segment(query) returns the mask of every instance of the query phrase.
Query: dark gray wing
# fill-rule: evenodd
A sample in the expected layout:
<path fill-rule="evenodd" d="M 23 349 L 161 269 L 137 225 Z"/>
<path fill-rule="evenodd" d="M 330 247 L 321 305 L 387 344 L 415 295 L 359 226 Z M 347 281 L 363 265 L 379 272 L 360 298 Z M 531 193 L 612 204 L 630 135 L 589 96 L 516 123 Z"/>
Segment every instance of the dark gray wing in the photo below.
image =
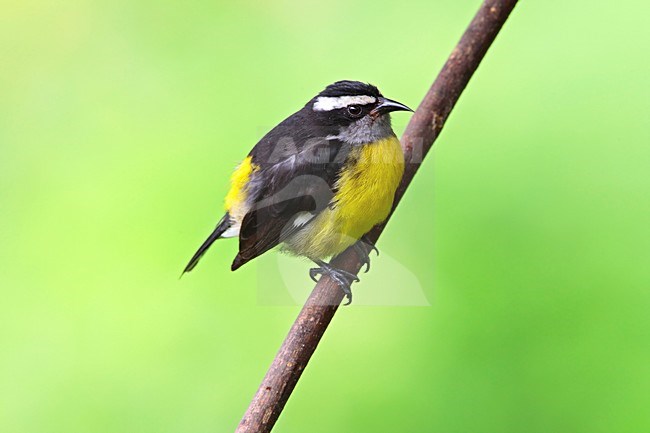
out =
<path fill-rule="evenodd" d="M 329 205 L 334 194 L 340 170 L 349 152 L 349 147 L 334 139 L 310 138 L 299 143 L 293 150 L 293 154 L 277 162 L 272 161 L 274 153 L 267 148 L 262 152 L 252 152 L 253 162 L 261 168 L 254 175 L 248 187 L 249 197 L 253 197 L 252 209 L 244 216 L 239 235 L 239 252 L 232 265 L 233 270 L 274 247 L 305 225 L 310 215 L 314 217 Z M 260 153 L 270 159 L 265 161 L 260 159 Z M 275 155 L 280 154 L 282 150 L 275 149 Z M 297 218 L 301 219 L 302 224 L 295 223 Z"/>

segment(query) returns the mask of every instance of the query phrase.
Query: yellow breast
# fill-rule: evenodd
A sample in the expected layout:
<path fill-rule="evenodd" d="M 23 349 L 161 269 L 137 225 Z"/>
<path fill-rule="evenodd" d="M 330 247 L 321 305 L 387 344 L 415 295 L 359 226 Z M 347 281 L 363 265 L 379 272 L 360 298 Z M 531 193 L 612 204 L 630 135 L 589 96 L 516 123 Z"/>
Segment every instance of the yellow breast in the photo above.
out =
<path fill-rule="evenodd" d="M 313 258 L 325 258 L 340 253 L 358 240 L 373 227 L 386 219 L 391 209 L 395 193 L 404 171 L 404 157 L 398 138 L 393 136 L 374 143 L 362 146 L 352 151 L 340 178 L 335 186 L 337 190 L 330 207 L 321 212 L 311 223 L 286 242 L 286 249 L 293 253 Z"/>

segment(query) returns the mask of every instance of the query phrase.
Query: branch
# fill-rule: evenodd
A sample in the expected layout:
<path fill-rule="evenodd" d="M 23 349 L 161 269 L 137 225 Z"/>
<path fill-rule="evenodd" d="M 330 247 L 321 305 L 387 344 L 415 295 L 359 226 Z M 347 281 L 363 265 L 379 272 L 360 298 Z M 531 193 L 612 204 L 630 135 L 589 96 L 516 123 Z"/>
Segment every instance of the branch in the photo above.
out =
<path fill-rule="evenodd" d="M 439 135 L 452 109 L 498 33 L 516 4 L 518 0 L 485 0 L 411 119 L 404 133 L 401 141 L 407 163 L 404 175 L 395 197 L 394 210 L 411 182 L 422 161 Z M 335 282 L 324 276 L 315 287 L 290 330 L 235 433 L 265 433 L 271 431 L 308 362 L 335 313 L 343 298 L 343 292 Z M 352 249 L 348 249 L 332 261 L 335 266 L 357 274 L 361 266 L 358 256 Z M 386 225 L 386 221 L 369 232 L 368 239 L 375 243 Z"/>

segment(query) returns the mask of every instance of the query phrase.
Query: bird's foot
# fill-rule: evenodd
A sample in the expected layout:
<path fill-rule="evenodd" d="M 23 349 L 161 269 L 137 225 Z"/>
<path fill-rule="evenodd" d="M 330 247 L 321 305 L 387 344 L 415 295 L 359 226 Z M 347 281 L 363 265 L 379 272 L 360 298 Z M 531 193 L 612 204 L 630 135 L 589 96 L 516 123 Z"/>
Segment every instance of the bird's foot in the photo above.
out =
<path fill-rule="evenodd" d="M 361 263 L 361 267 L 366 266 L 365 273 L 367 273 L 370 269 L 370 261 L 369 252 L 364 244 L 363 246 L 359 241 L 353 245 L 354 249 L 357 254 L 359 258 Z"/>
<path fill-rule="evenodd" d="M 376 253 L 378 257 L 379 255 L 379 251 L 374 243 L 370 241 L 367 235 L 365 235 L 361 237 L 361 241 L 365 244 L 365 246 L 369 247 L 370 250 L 368 251 L 373 251 L 373 249 Z"/>
<path fill-rule="evenodd" d="M 365 272 L 367 273 L 370 269 L 370 260 L 369 253 L 374 250 L 378 256 L 379 255 L 379 251 L 375 245 L 364 235 L 358 242 L 353 245 L 353 246 L 359 257 L 361 262 L 361 266 L 366 266 Z"/>
<path fill-rule="evenodd" d="M 351 283 L 360 281 L 357 275 L 341 269 L 336 268 L 323 261 L 314 261 L 320 267 L 312 268 L 310 269 L 309 274 L 312 280 L 316 282 L 319 280 L 315 277 L 319 274 L 328 276 L 338 284 L 344 293 L 348 300 L 348 302 L 344 305 L 349 305 L 352 301 Z"/>

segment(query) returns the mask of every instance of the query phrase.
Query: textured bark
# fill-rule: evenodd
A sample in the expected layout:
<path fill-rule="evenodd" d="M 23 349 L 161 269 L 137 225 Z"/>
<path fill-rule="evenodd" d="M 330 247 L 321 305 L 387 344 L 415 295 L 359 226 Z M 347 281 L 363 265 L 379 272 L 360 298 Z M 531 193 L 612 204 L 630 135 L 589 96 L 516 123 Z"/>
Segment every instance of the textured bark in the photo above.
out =
<path fill-rule="evenodd" d="M 411 182 L 422 161 L 439 135 L 452 109 L 498 33 L 516 4 L 518 0 L 485 0 L 409 122 L 401 140 L 407 163 L 405 173 L 395 198 L 394 210 Z M 308 362 L 334 315 L 343 298 L 343 293 L 336 283 L 323 277 L 313 290 L 289 332 L 237 429 L 235 433 L 262 433 L 271 431 Z M 361 266 L 357 255 L 351 248 L 333 260 L 335 266 L 357 274 Z M 388 221 L 372 230 L 368 237 L 372 242 L 376 242 Z"/>

